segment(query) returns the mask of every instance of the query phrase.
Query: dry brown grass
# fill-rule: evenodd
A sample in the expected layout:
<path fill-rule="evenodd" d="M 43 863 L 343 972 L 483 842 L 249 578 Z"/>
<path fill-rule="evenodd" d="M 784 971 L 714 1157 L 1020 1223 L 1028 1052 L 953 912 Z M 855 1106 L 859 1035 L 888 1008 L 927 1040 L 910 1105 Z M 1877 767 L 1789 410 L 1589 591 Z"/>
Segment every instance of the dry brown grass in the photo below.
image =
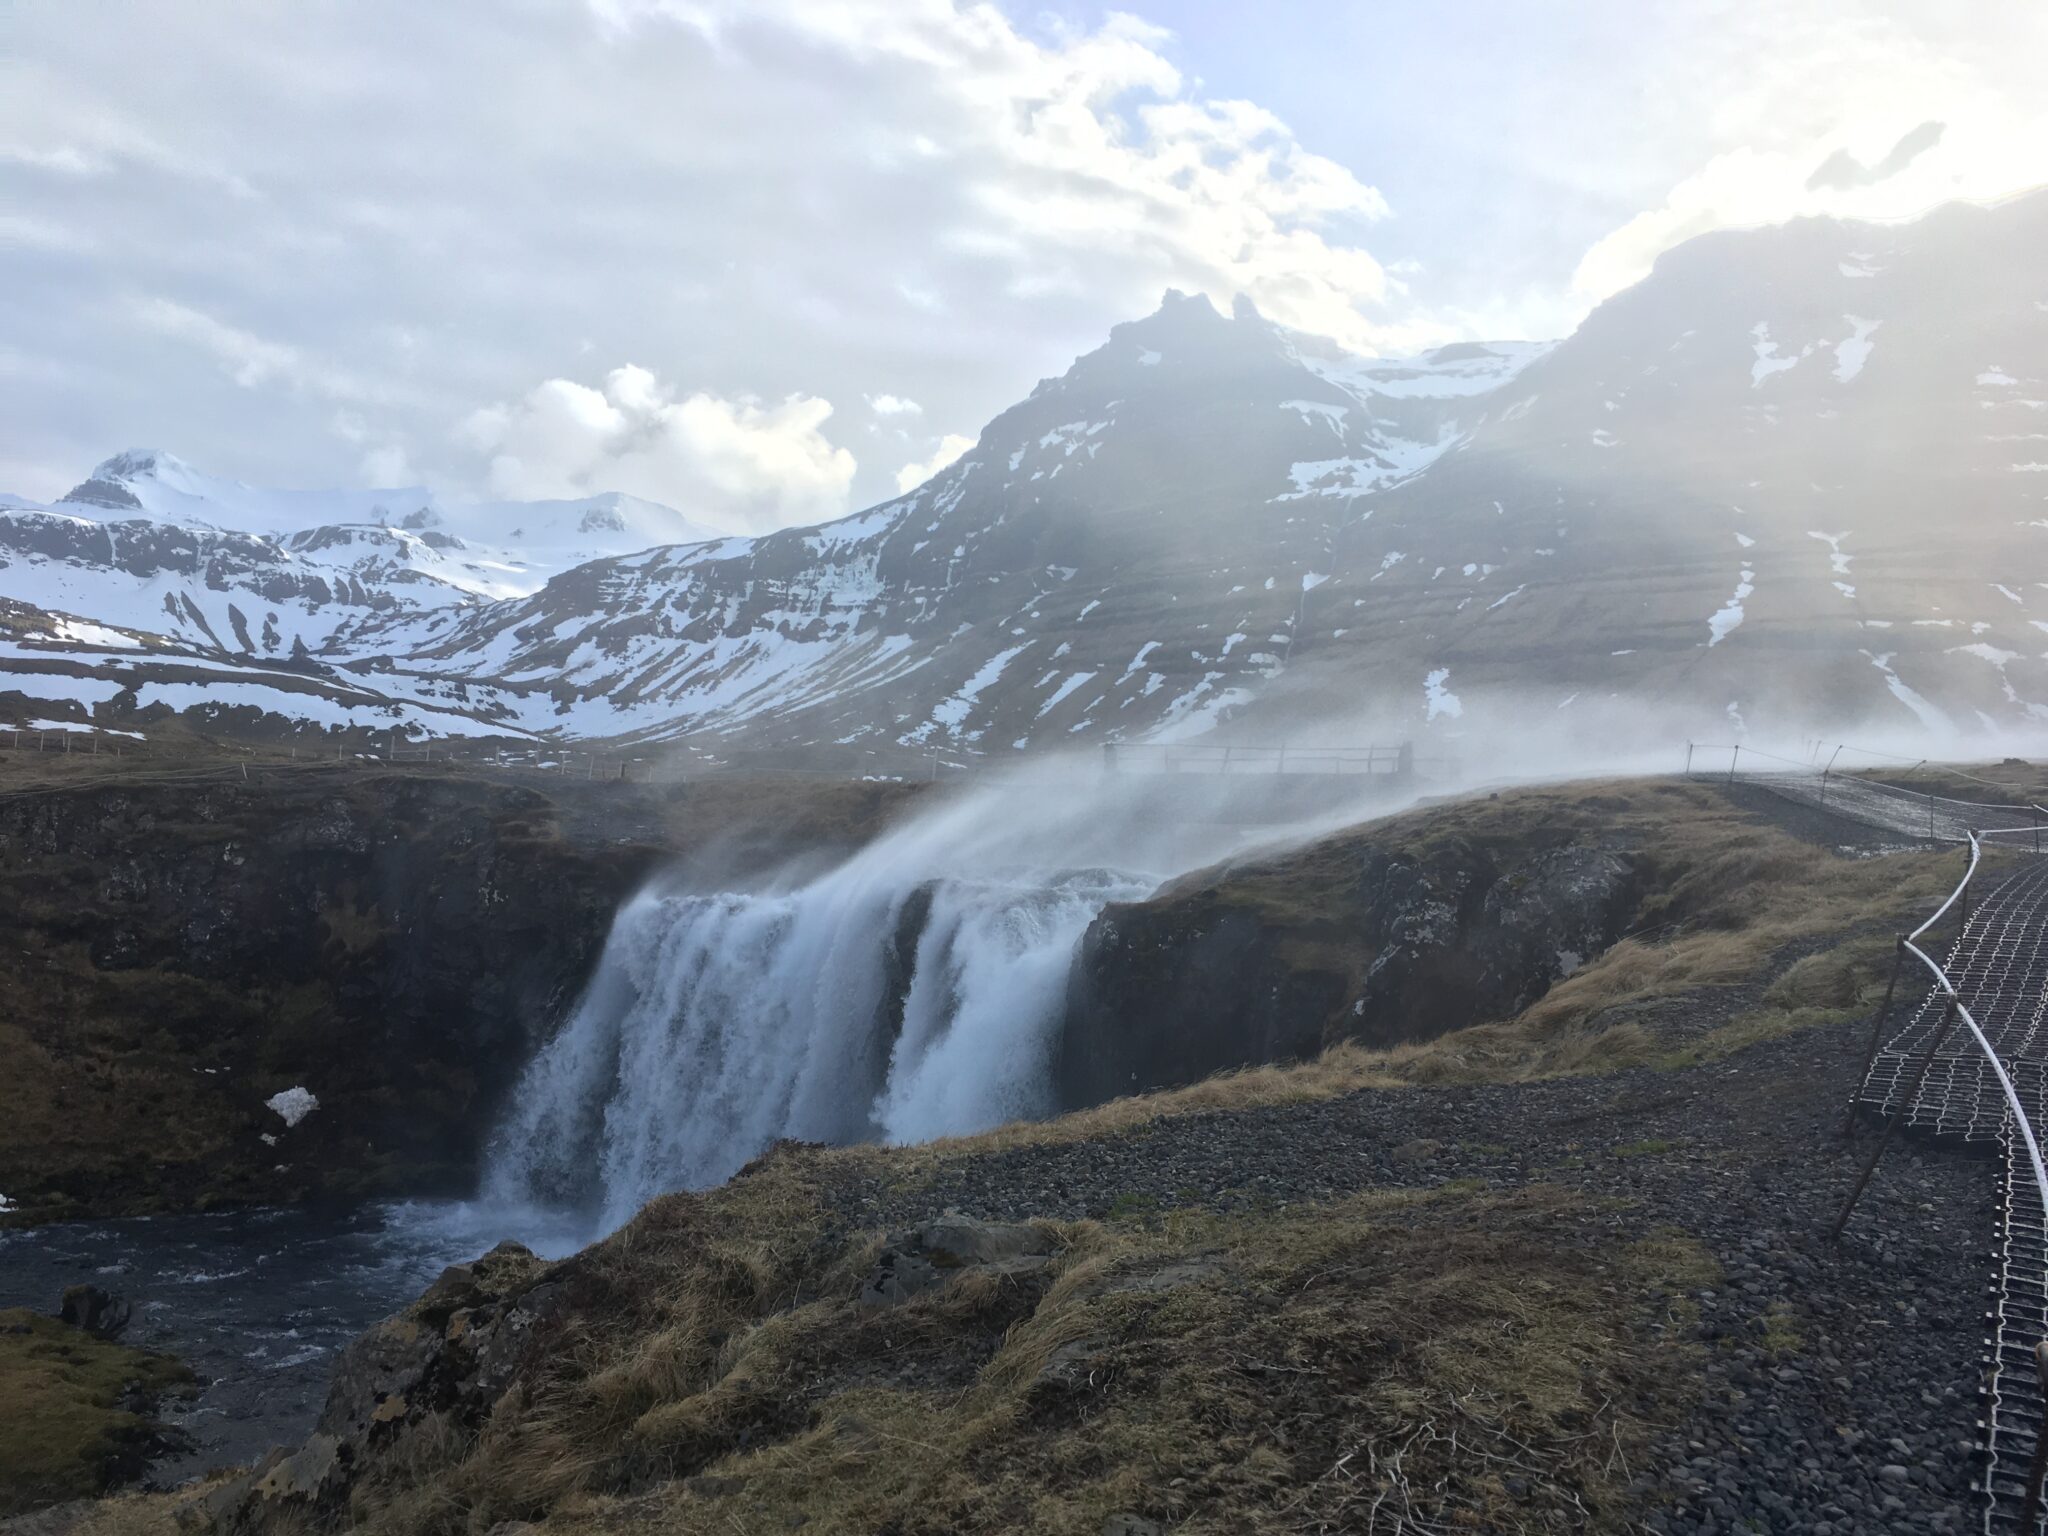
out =
<path fill-rule="evenodd" d="M 664 1201 L 578 1264 L 574 1324 L 467 1444 L 435 1427 L 358 1491 L 347 1526 L 397 1536 L 452 1536 L 523 1518 L 560 1531 L 889 1531 L 901 1536 L 1022 1530 L 1095 1536 L 1110 1515 L 1132 1511 L 1194 1533 L 1346 1528 L 1370 1505 L 1459 1528 L 1498 1529 L 1510 1510 L 1527 1531 L 1620 1530 L 1630 1510 L 1624 1488 L 1681 1381 L 1688 1294 L 1716 1277 L 1698 1246 L 1666 1232 L 1594 1250 L 1579 1240 L 1577 1197 L 1546 1187 L 1501 1197 L 1469 1187 L 1380 1192 L 1282 1213 L 1177 1212 L 1164 1220 L 1058 1224 L 1051 1270 L 1014 1278 L 973 1272 L 894 1309 L 862 1314 L 852 1301 L 876 1251 L 872 1235 L 835 1229 L 822 1196 L 859 1164 L 814 1150 L 785 1149 L 717 1195 Z"/>
<path fill-rule="evenodd" d="M 1676 996 L 1764 981 L 1785 949 L 1869 929 L 1901 926 L 1938 906 L 1962 872 L 1961 854 L 1921 851 L 1860 860 L 1807 844 L 1762 823 L 1711 813 L 1645 833 L 1644 856 L 1663 879 L 1646 910 L 1646 927 L 1558 984 L 1516 1018 L 1452 1033 L 1435 1041 L 1395 1048 L 1377 1057 L 1384 1070 L 1411 1083 L 1522 1080 L 1655 1064 L 1689 1064 L 1660 1042 L 1646 1015 L 1655 1003 Z M 1855 953 L 1867 961 L 1871 943 L 1888 956 L 1888 940 L 1867 938 Z M 1861 997 L 1862 981 L 1834 1008 L 1854 1008 Z"/>

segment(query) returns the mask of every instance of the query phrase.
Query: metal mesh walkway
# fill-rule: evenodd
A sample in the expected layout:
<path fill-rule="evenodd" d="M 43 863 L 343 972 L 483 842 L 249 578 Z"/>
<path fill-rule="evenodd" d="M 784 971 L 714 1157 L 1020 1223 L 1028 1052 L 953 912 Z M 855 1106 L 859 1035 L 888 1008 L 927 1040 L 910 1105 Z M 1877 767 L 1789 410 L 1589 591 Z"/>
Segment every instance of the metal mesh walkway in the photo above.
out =
<path fill-rule="evenodd" d="M 2034 1525 L 2022 1516 L 2031 1461 L 2043 1430 L 2044 1408 L 2034 1353 L 2035 1343 L 2048 1336 L 2048 1215 L 2009 1119 L 2003 1131 L 2002 1183 L 1992 1309 L 1987 1318 L 1983 1416 L 1980 1420 L 1986 1458 L 1981 1486 L 1987 1497 L 1986 1532 L 2025 1531 Z M 2048 1102 L 2048 1065 L 2032 1061 L 2012 1064 L 2014 1082 L 2030 1119 L 2039 1124 Z"/>
<path fill-rule="evenodd" d="M 1919 842 L 1967 844 L 1969 869 L 1947 902 L 1902 944 L 1895 981 L 1911 990 L 1931 972 L 1935 984 L 1898 999 L 1908 1011 L 1903 1026 L 1877 1045 L 1854 1098 L 1857 1108 L 1901 1126 L 1953 1142 L 2000 1145 L 1998 1224 L 1983 1366 L 1983 1530 L 1988 1533 L 2041 1532 L 2040 1511 L 2026 1508 L 2048 1414 L 2043 1388 L 2048 1335 L 2048 1166 L 2041 1161 L 2037 1128 L 2048 1125 L 2048 859 L 2033 858 L 1970 907 L 1970 894 L 1984 848 L 2043 854 L 2048 812 L 2042 805 L 1959 800 L 1823 770 L 1752 752 L 1770 766 L 1738 775 L 1783 797 Z M 1953 917 L 1963 920 L 1947 956 L 1937 963 L 1929 930 Z M 1835 1227 L 1839 1232 L 1882 1154 L 1882 1141 Z M 1740 749 L 1730 749 L 1728 781 L 1736 781 Z"/>
<path fill-rule="evenodd" d="M 1903 1108 L 1905 1127 L 1966 1143 L 1998 1143 L 2002 1146 L 1999 1232 L 1985 1367 L 1983 1430 L 1986 1465 L 1980 1485 L 1986 1497 L 1984 1530 L 2003 1533 L 2031 1529 L 2020 1517 L 2026 1485 L 2045 1410 L 2033 1347 L 2048 1334 L 2048 1216 L 2014 1128 L 2008 1103 L 1986 1056 L 1964 1028 L 1941 1031 L 1949 1009 L 1944 993 L 1931 987 L 1901 1029 L 1881 1045 L 1857 1093 L 1858 1104 L 1884 1118 Z M 2048 1093 L 2048 867 L 2048 861 L 2033 861 L 1993 889 L 1972 910 L 1942 967 L 2008 1071 L 2035 1124 Z M 1924 1059 L 1928 1069 L 1913 1090 Z"/>
<path fill-rule="evenodd" d="M 1958 800 L 1906 790 L 1852 776 L 1826 778 L 1810 773 L 1769 771 L 1743 774 L 1735 781 L 1760 785 L 1787 799 L 1814 806 L 1915 841 L 1966 842 L 1973 831 L 1982 837 L 1987 826 L 2007 829 L 1993 840 L 1997 846 L 2043 851 L 2048 827 L 2030 807 Z"/>
<path fill-rule="evenodd" d="M 2044 1035 L 2044 1008 L 2048 1008 L 2048 861 L 2030 864 L 1991 891 L 1975 909 L 1943 965 L 1959 994 L 1965 999 L 1994 1048 L 2008 1064 L 2048 1060 L 2048 1035 Z M 1964 1030 L 1950 1029 L 1907 1111 L 1906 1127 L 1971 1142 L 1993 1142 L 2003 1134 L 2008 1109 L 1988 1062 Z M 1858 1100 L 1884 1117 L 1896 1110 L 1946 1012 L 1942 995 L 1931 987 L 1904 1027 L 1882 1046 L 1859 1092 Z"/>

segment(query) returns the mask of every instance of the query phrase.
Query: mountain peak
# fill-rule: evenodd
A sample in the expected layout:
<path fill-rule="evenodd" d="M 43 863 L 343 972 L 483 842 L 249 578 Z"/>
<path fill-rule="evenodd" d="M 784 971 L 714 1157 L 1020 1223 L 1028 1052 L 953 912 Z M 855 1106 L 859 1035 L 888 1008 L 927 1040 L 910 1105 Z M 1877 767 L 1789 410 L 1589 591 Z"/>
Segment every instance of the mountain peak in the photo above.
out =
<path fill-rule="evenodd" d="M 189 484 L 194 477 L 190 467 L 161 449 L 131 448 L 113 455 L 96 465 L 87 479 L 63 496 L 63 501 L 113 509 L 140 510 L 143 505 L 134 488 L 137 482 L 156 480 Z"/>

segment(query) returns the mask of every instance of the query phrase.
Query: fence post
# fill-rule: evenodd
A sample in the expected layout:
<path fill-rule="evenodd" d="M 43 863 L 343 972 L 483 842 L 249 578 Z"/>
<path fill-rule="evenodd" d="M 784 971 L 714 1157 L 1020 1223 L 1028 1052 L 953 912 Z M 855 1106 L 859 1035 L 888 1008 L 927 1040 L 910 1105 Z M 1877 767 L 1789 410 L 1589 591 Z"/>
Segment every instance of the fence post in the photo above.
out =
<path fill-rule="evenodd" d="M 1867 1186 L 1893 1134 L 1905 1119 L 1931 1067 L 1936 1054 L 1955 1018 L 1956 1001 L 1952 994 L 1948 999 L 1940 1026 L 1931 1033 L 1928 1045 L 1909 1084 L 1903 1089 L 1897 1108 L 1886 1124 L 1883 1134 L 1828 1234 L 1829 1243 L 1838 1241 L 1848 1219 Z"/>
<path fill-rule="evenodd" d="M 1731 748 L 1731 761 L 1728 776 L 1728 781 L 1731 785 L 1735 778 L 1739 756 L 1740 747 L 1739 743 Z"/>
<path fill-rule="evenodd" d="M 1927 797 L 1929 836 L 1930 843 L 1935 841 L 1935 818 L 1933 797 L 1930 792 Z"/>
<path fill-rule="evenodd" d="M 1694 749 L 1694 744 L 1688 740 L 1686 748 L 1685 777 L 1691 778 L 1691 765 Z"/>
<path fill-rule="evenodd" d="M 1896 984 L 1903 963 L 1906 939 L 1901 934 L 1897 940 L 1893 964 L 1890 971 L 1882 1004 L 1875 1017 L 1869 1041 L 1857 1079 L 1857 1090 L 1852 1092 L 1848 1109 L 1839 1136 L 1845 1140 L 1853 1129 L 1856 1115 L 1857 1093 L 1868 1075 L 1880 1045 L 1883 1030 L 1893 1004 Z"/>

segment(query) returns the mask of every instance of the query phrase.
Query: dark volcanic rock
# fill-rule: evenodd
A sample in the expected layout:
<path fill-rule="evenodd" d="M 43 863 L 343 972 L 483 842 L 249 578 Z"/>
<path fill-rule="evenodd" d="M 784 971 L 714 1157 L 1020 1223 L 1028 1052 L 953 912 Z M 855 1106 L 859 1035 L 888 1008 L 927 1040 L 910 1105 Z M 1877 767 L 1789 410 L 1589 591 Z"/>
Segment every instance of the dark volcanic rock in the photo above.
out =
<path fill-rule="evenodd" d="M 662 850 L 563 836 L 554 805 L 537 790 L 474 780 L 319 774 L 318 782 L 143 785 L 22 798 L 0 809 L 12 940 L 24 955 L 10 970 L 11 1022 L 36 1042 L 46 1081 L 21 1083 L 58 1123 L 0 1126 L 0 1183 L 26 1210 L 43 1214 L 458 1186 L 466 1180 L 486 1121 L 536 1045 L 562 1019 L 589 974 L 619 901 L 647 874 Z M 294 1086 L 309 1089 L 319 1107 L 291 1123 L 265 1101 Z"/>
<path fill-rule="evenodd" d="M 678 853 L 705 877 L 858 841 L 895 793 L 891 785 L 765 792 L 744 782 L 650 787 L 318 767 L 253 780 L 135 781 L 12 797 L 0 806 L 0 905 L 9 938 L 0 974 L 0 1186 L 29 1219 L 363 1194 L 453 1192 L 469 1188 L 480 1143 L 520 1070 L 574 1006 L 623 899 Z M 267 1100 L 301 1086 L 319 1103 L 289 1123 Z"/>
<path fill-rule="evenodd" d="M 1209 872 L 1178 882 L 1145 902 L 1110 907 L 1089 927 L 1072 981 L 1055 1074 L 1060 1101 L 1067 1108 L 1196 1080 L 1230 1067 L 1309 1057 L 1341 1039 L 1383 1044 L 1431 1038 L 1449 1030 L 1514 1014 L 1619 937 L 1638 901 L 1638 881 L 1626 856 L 1594 847 L 1496 849 L 1456 837 L 1420 851 L 1340 842 L 1332 854 L 1347 867 L 1301 870 L 1288 861 Z"/>

